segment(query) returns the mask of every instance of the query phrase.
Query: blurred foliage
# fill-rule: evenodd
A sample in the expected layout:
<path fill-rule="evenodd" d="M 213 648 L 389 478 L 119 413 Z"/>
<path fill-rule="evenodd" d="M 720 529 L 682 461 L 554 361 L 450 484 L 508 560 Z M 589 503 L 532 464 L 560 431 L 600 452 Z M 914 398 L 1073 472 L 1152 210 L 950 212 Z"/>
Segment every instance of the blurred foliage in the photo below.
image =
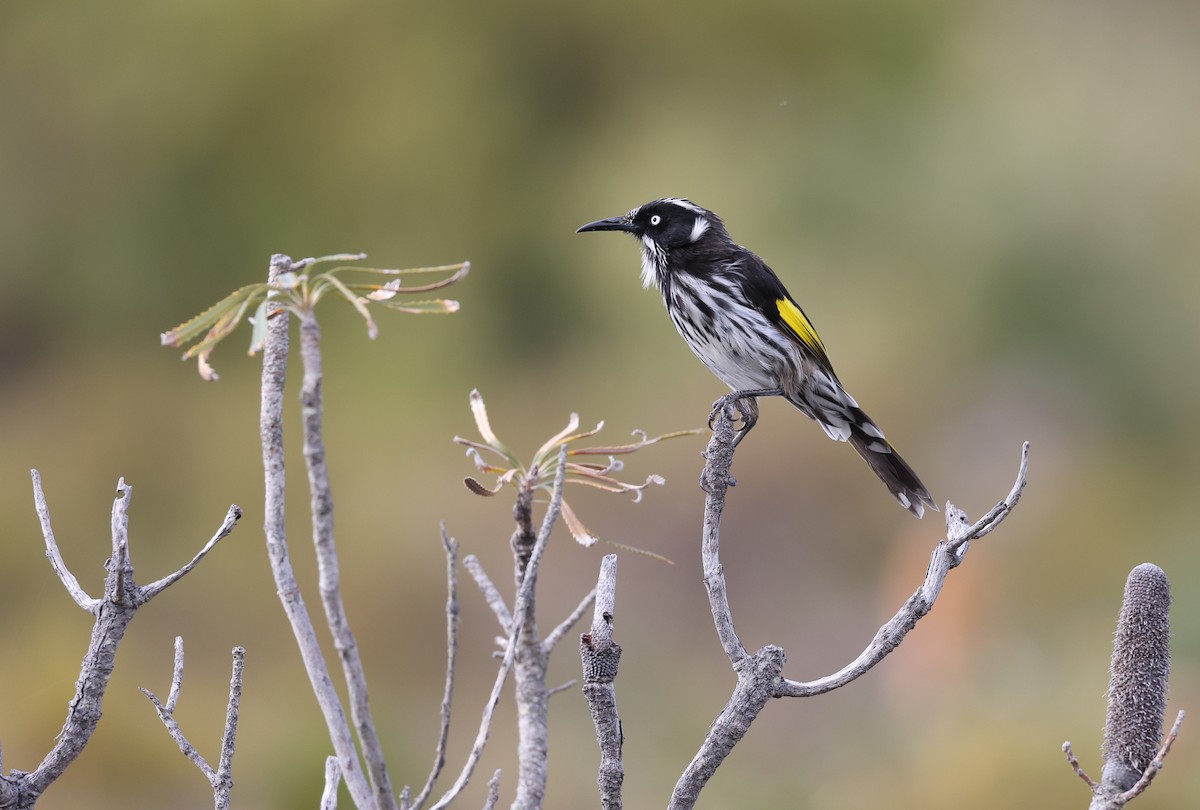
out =
<path fill-rule="evenodd" d="M 1143 560 L 1161 564 L 1174 584 L 1175 654 L 1168 711 L 1200 708 L 1200 559 L 1189 502 L 1200 482 L 1199 379 L 1189 369 L 1200 348 L 1200 5 L 1182 2 L 929 2 L 562 3 L 94 2 L 11 0 L 0 7 L 0 470 L 0 509 L 5 525 L 0 722 L 5 768 L 33 768 L 60 725 L 91 624 L 69 601 L 43 558 L 27 470 L 41 469 L 62 552 L 86 589 L 99 590 L 113 484 L 123 475 L 132 485 L 132 560 L 151 579 L 189 559 L 236 501 L 248 515 L 232 538 L 130 627 L 95 742 L 41 803 L 44 808 L 208 807 L 205 784 L 171 745 L 136 687 L 166 688 L 176 633 L 190 651 L 179 720 L 205 752 L 219 739 L 231 646 L 246 645 L 246 688 L 235 772 L 239 808 L 313 807 L 328 746 L 275 597 L 261 546 L 257 363 L 230 356 L 213 386 L 157 346 L 159 332 L 236 288 L 265 280 L 269 256 L 367 250 L 374 261 L 405 267 L 469 257 L 474 273 L 455 289 L 463 310 L 452 319 L 389 318 L 370 343 L 349 307 L 322 315 L 327 433 L 344 580 L 395 782 L 422 782 L 436 731 L 443 627 L 439 519 L 499 582 L 508 565 L 509 520 L 461 487 L 462 453 L 450 440 L 472 430 L 464 396 L 478 386 L 511 447 L 536 447 L 569 412 L 656 432 L 701 426 L 721 386 L 686 352 L 653 295 L 639 290 L 636 245 L 576 239 L 574 227 L 663 195 L 686 195 L 722 214 L 736 239 L 766 257 L 818 324 L 842 379 L 936 492 L 977 515 L 1009 489 L 1023 439 L 1032 441 L 1031 484 L 1015 517 L 952 576 L 935 611 L 892 658 L 866 679 L 826 698 L 772 705 L 705 792 L 706 806 L 939 808 L 1079 805 L 1084 792 L 1058 750 L 1070 738 L 1086 767 L 1096 771 L 1109 646 L 1125 574 Z M 727 578 L 746 643 L 779 643 L 789 651 L 788 675 L 810 678 L 843 665 L 918 582 L 939 523 L 906 518 L 857 459 L 785 405 L 767 402 L 758 429 L 739 450 L 725 525 Z M 668 486 L 635 510 L 576 503 L 598 534 L 667 555 L 677 567 L 634 556 L 623 564 L 618 621 L 629 806 L 661 804 L 732 684 L 707 614 L 696 551 L 701 506 L 695 445 L 662 445 L 652 461 Z M 592 806 L 596 748 L 580 695 L 566 692 L 553 702 L 550 807 Z M 461 763 L 493 665 L 487 607 L 463 591 L 463 676 L 449 754 Z M 563 530 L 543 562 L 543 621 L 559 621 L 594 581 L 601 550 L 578 548 Z M 1189 725 L 1139 810 L 1200 805 L 1199 730 Z M 480 772 L 514 771 L 510 706 Z M 292 537 L 302 577 L 307 493 L 293 464 Z M 579 664 L 565 651 L 552 662 L 552 677 L 573 678 Z M 482 779 L 463 806 L 481 805 Z M 299 450 L 296 409 L 287 436 Z"/>

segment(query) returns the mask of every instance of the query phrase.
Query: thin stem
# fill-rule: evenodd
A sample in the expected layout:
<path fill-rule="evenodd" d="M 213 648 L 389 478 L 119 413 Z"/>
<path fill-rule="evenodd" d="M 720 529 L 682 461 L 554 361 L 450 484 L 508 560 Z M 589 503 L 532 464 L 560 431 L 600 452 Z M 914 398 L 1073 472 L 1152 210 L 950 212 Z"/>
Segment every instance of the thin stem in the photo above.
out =
<path fill-rule="evenodd" d="M 436 781 L 445 764 L 450 724 L 454 685 L 455 665 L 458 647 L 459 606 L 457 595 L 457 565 L 458 543 L 447 535 L 444 521 L 440 526 L 441 537 L 447 561 L 447 597 L 446 610 L 447 658 L 444 690 L 440 713 L 440 725 L 434 763 L 425 783 L 415 800 L 403 803 L 408 807 L 420 810 L 429 797 Z"/>
<path fill-rule="evenodd" d="M 380 742 L 370 710 L 365 670 L 340 592 L 339 562 L 334 537 L 334 507 L 323 437 L 323 379 L 319 325 L 312 310 L 305 310 L 300 317 L 301 354 L 304 372 L 300 395 L 304 433 L 304 455 L 310 485 L 313 538 L 318 568 L 319 590 L 326 618 L 342 668 L 347 687 L 351 718 L 361 745 L 377 808 L 381 810 L 394 810 L 398 807 Z"/>

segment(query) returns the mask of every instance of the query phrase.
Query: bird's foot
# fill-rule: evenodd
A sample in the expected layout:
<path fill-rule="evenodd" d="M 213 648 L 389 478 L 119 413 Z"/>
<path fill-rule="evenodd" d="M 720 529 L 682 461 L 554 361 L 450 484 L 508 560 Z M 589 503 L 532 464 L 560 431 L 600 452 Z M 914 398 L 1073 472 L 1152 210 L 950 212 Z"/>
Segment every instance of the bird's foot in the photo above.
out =
<path fill-rule="evenodd" d="M 758 392 L 735 391 L 717 399 L 713 404 L 708 421 L 709 430 L 713 429 L 717 414 L 723 411 L 731 420 L 740 420 L 743 424 L 737 431 L 732 445 L 736 447 L 755 425 L 758 419 L 759 413 L 757 398 Z"/>

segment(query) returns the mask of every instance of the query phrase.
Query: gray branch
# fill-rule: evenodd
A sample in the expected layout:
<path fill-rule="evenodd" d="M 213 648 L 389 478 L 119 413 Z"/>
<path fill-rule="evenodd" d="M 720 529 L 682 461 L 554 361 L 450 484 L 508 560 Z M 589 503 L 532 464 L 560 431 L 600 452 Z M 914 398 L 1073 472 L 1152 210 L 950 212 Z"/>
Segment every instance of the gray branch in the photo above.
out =
<path fill-rule="evenodd" d="M 222 523 L 218 530 L 203 548 L 190 561 L 177 571 L 148 585 L 143 588 L 144 593 L 150 598 L 176 582 L 196 567 L 199 563 L 222 539 L 230 534 L 243 514 L 241 508 L 235 504 L 230 506 Z"/>
<path fill-rule="evenodd" d="M 111 554 L 106 566 L 103 597 L 99 599 L 89 597 L 62 560 L 50 523 L 49 511 L 38 472 L 34 469 L 31 473 L 35 501 L 50 562 L 74 601 L 95 617 L 88 648 L 83 658 L 74 696 L 68 706 L 67 716 L 53 748 L 33 772 L 12 771 L 0 777 L 0 808 L 7 810 L 25 810 L 33 807 L 40 796 L 82 752 L 92 737 L 102 714 L 104 697 L 114 668 L 118 648 L 136 611 L 194 567 L 195 560 L 163 584 L 161 579 L 154 588 L 138 586 L 129 553 L 128 512 L 133 490 L 123 478 L 119 480 L 111 518 Z M 241 513 L 232 506 L 226 517 L 232 527 Z M 218 536 L 206 546 L 206 550 L 220 540 Z"/>
<path fill-rule="evenodd" d="M 565 455 L 565 446 L 559 456 L 559 468 L 549 506 L 542 526 L 528 555 L 524 577 L 516 594 L 510 633 L 507 646 L 490 695 L 485 705 L 476 739 L 460 773 L 454 784 L 430 810 L 444 810 L 465 788 L 486 746 L 495 709 L 508 674 L 513 667 L 522 630 L 527 625 L 526 616 L 533 609 L 534 601 L 533 594 L 538 568 L 554 524 L 560 514 L 566 466 L 563 462 Z M 543 758 L 542 766 L 544 774 L 545 762 Z"/>
<path fill-rule="evenodd" d="M 31 473 L 34 488 L 35 508 L 39 518 L 46 546 L 46 554 L 58 576 L 75 602 L 82 608 L 90 613 L 95 613 L 102 601 L 91 597 L 85 592 L 63 561 L 51 526 L 49 508 L 44 495 L 39 470 L 33 469 Z"/>
<path fill-rule="evenodd" d="M 1156 565 L 1145 563 L 1133 568 L 1127 579 L 1114 644 L 1103 750 L 1104 764 L 1101 781 L 1096 783 L 1081 769 L 1068 741 L 1063 747 L 1068 761 L 1092 792 L 1091 810 L 1118 810 L 1146 790 L 1160 769 L 1178 733 L 1185 714 L 1180 710 L 1170 731 L 1160 743 L 1164 719 L 1169 668 L 1169 608 L 1171 600 L 1169 583 L 1164 572 Z"/>
<path fill-rule="evenodd" d="M 622 788 L 624 775 L 622 755 L 623 735 L 616 702 L 615 682 L 622 648 L 613 641 L 617 563 L 617 555 L 609 554 L 603 558 L 595 592 L 595 608 L 590 632 L 581 635 L 580 648 L 584 681 L 583 690 L 594 724 L 601 755 L 597 781 L 600 793 L 601 807 L 605 810 L 619 810 L 622 806 Z"/>
<path fill-rule="evenodd" d="M 491 608 L 505 634 L 510 634 L 512 630 L 512 617 L 502 596 L 497 588 L 485 572 L 475 555 L 469 555 L 462 560 L 464 566 L 472 576 L 490 608 Z"/>
<path fill-rule="evenodd" d="M 543 642 L 543 647 L 548 655 L 591 607 L 596 596 L 596 592 L 593 588 L 580 602 L 570 615 L 566 618 L 547 635 Z"/>
<path fill-rule="evenodd" d="M 319 326 L 312 309 L 307 309 L 300 316 L 300 347 L 304 372 L 300 394 L 304 440 L 303 449 L 310 489 L 313 539 L 318 569 L 319 592 L 334 646 L 340 660 L 347 689 L 351 719 L 360 742 L 377 810 L 396 810 L 397 804 L 379 737 L 370 711 L 367 681 L 359 650 L 340 592 L 339 562 L 334 537 L 334 506 L 323 436 L 323 376 Z"/>
<path fill-rule="evenodd" d="M 858 657 L 837 673 L 809 682 L 791 681 L 781 675 L 786 656 L 783 650 L 770 644 L 751 655 L 743 645 L 734 627 L 719 551 L 721 518 L 728 488 L 734 448 L 732 415 L 724 408 L 715 415 L 713 434 L 705 453 L 706 463 L 700 480 L 706 496 L 702 543 L 704 581 L 718 638 L 739 679 L 729 702 L 713 724 L 697 754 L 676 785 L 669 807 L 675 810 L 693 807 L 707 781 L 748 730 L 767 700 L 773 697 L 808 697 L 840 688 L 865 674 L 901 643 L 905 636 L 932 607 L 950 570 L 961 564 L 971 541 L 987 535 L 1002 522 L 1018 501 L 1026 483 L 1029 445 L 1025 442 L 1016 480 L 1008 495 L 974 524 L 968 524 L 964 513 L 947 502 L 947 537 L 935 547 L 922 585 L 881 629 Z"/>
<path fill-rule="evenodd" d="M 233 663 L 225 726 L 223 734 L 218 766 L 215 770 L 188 740 L 174 716 L 182 684 L 184 664 L 184 650 L 182 637 L 177 637 L 175 641 L 173 676 L 167 701 L 165 705 L 151 692 L 144 688 L 140 689 L 154 706 L 167 731 L 185 756 L 195 764 L 212 787 L 215 810 L 228 810 L 233 786 L 232 767 L 242 689 L 245 649 L 239 646 L 232 650 Z"/>
<path fill-rule="evenodd" d="M 263 366 L 260 426 L 265 482 L 265 530 L 268 559 L 284 611 L 292 627 L 311 686 L 325 720 L 333 748 L 338 758 L 340 774 L 356 807 L 365 810 L 374 804 L 372 789 L 362 771 L 348 721 L 332 680 L 291 564 L 285 524 L 285 461 L 282 419 L 287 360 L 289 351 L 288 312 L 281 307 L 271 314 L 263 346 Z M 269 280 L 273 282 L 282 274 L 293 271 L 307 264 L 306 259 L 294 264 L 286 255 L 276 254 L 271 260 Z"/>
<path fill-rule="evenodd" d="M 541 554 L 560 513 L 566 468 L 566 444 L 560 447 L 553 495 L 536 537 L 532 534 L 532 488 L 523 487 L 513 508 L 517 526 L 512 539 L 518 595 L 514 601 L 514 633 L 517 643 L 514 665 L 514 687 L 516 696 L 518 729 L 518 768 L 517 785 L 512 806 L 515 810 L 531 810 L 542 807 L 548 775 L 548 690 L 546 684 L 548 652 L 539 636 L 536 613 L 536 586 L 538 571 L 533 558 Z"/>
<path fill-rule="evenodd" d="M 487 797 L 482 810 L 493 810 L 499 799 L 499 783 L 501 774 L 501 770 L 497 769 L 494 773 L 492 778 L 489 780 Z"/>
<path fill-rule="evenodd" d="M 329 755 L 326 759 L 324 787 L 319 806 L 320 810 L 337 810 L 338 789 L 341 781 L 341 771 L 338 757 Z"/>
<path fill-rule="evenodd" d="M 447 563 L 447 600 L 446 609 L 447 631 L 447 652 L 446 675 L 440 714 L 440 726 L 438 740 L 435 747 L 435 761 L 425 783 L 415 800 L 408 801 L 402 796 L 401 805 L 403 809 L 413 808 L 419 810 L 427 800 L 439 775 L 445 764 L 453 696 L 455 667 L 458 645 L 459 607 L 457 595 L 457 565 L 458 544 L 448 536 L 444 522 L 439 526 Z"/>

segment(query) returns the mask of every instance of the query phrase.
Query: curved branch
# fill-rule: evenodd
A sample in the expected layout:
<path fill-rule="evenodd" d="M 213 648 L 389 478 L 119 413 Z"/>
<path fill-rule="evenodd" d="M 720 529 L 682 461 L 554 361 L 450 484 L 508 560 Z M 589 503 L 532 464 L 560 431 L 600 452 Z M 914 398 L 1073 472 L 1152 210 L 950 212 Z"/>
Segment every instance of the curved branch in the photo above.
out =
<path fill-rule="evenodd" d="M 699 482 L 706 493 L 702 546 L 704 579 L 717 636 L 739 679 L 729 702 L 714 722 L 698 752 L 677 783 L 669 807 L 678 810 L 693 807 L 701 790 L 771 697 L 807 697 L 831 691 L 860 678 L 900 644 L 906 635 L 932 607 L 950 570 L 961 564 L 970 542 L 991 532 L 1010 514 L 1026 484 L 1029 443 L 1024 443 L 1017 479 L 1008 495 L 974 524 L 968 524 L 965 513 L 947 502 L 947 535 L 934 550 L 923 582 L 890 621 L 881 627 L 863 653 L 837 673 L 809 682 L 790 681 L 781 675 L 786 656 L 783 650 L 770 644 L 752 655 L 745 649 L 734 627 L 719 552 L 720 536 L 719 525 L 727 491 L 734 482 L 730 474 L 734 449 L 733 416 L 726 408 L 718 408 L 713 421 L 713 434 L 705 453 L 706 463 Z"/>

